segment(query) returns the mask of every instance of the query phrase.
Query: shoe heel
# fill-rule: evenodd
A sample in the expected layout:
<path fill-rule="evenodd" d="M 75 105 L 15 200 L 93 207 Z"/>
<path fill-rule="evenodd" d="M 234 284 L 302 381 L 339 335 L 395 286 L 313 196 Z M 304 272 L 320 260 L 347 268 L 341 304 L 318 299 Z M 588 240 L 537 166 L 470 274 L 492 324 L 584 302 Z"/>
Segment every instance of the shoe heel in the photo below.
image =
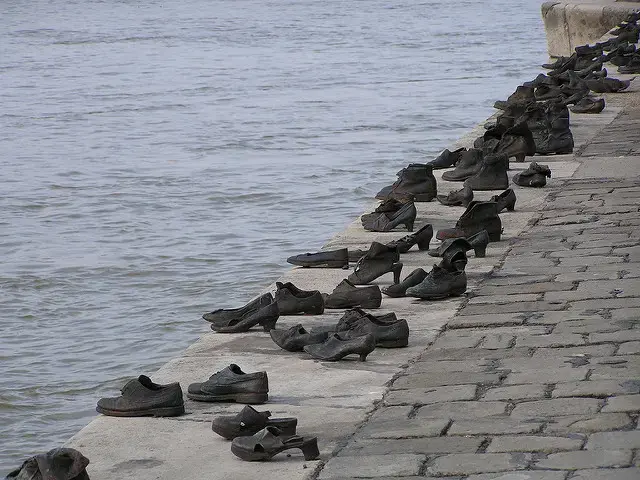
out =
<path fill-rule="evenodd" d="M 277 319 L 269 320 L 268 320 L 262 323 L 261 324 L 263 328 L 264 332 L 268 332 L 271 330 L 275 329 L 275 326 L 278 319 L 276 318 Z"/>
<path fill-rule="evenodd" d="M 247 394 L 237 394 L 234 399 L 236 403 L 253 404 L 261 404 L 266 402 L 268 398 L 268 393 L 249 393 Z"/>
<path fill-rule="evenodd" d="M 404 223 L 405 227 L 406 227 L 408 232 L 413 232 L 414 228 L 414 220 L 409 220 L 405 222 Z"/>
<path fill-rule="evenodd" d="M 317 459 L 320 455 L 317 443 L 317 439 L 318 438 L 314 437 L 310 439 L 305 441 L 304 441 L 301 447 L 302 452 L 304 456 L 304 459 L 308 461 Z"/>
<path fill-rule="evenodd" d="M 484 258 L 486 254 L 486 245 L 481 245 L 483 246 L 474 247 L 474 253 L 476 258 Z"/>
<path fill-rule="evenodd" d="M 515 200 L 510 203 L 506 205 L 506 207 L 507 211 L 512 212 L 514 211 L 515 207 Z"/>
<path fill-rule="evenodd" d="M 496 233 L 491 233 L 489 234 L 489 238 L 490 242 L 496 242 L 500 241 L 501 233 L 499 232 L 494 232 Z"/>
<path fill-rule="evenodd" d="M 359 356 L 359 361 L 363 362 L 366 361 L 366 357 L 368 356 L 369 352 L 365 353 L 360 353 Z"/>
<path fill-rule="evenodd" d="M 431 202 L 435 196 L 436 195 L 428 194 L 413 194 L 414 202 Z"/>
<path fill-rule="evenodd" d="M 422 251 L 425 250 L 429 250 L 430 246 L 430 241 L 432 237 L 429 237 L 428 239 L 417 242 L 418 248 L 418 249 Z"/>
<path fill-rule="evenodd" d="M 398 284 L 400 281 L 400 277 L 403 266 L 403 263 L 399 262 L 392 266 L 392 271 L 394 279 L 394 284 Z"/>
<path fill-rule="evenodd" d="M 296 435 L 297 422 L 297 418 L 283 418 L 281 419 L 276 419 L 268 421 L 267 425 L 276 427 L 281 431 L 280 436 L 292 436 Z"/>
<path fill-rule="evenodd" d="M 524 162 L 525 160 L 526 154 L 524 153 L 519 153 L 515 155 L 515 158 L 517 162 Z"/>

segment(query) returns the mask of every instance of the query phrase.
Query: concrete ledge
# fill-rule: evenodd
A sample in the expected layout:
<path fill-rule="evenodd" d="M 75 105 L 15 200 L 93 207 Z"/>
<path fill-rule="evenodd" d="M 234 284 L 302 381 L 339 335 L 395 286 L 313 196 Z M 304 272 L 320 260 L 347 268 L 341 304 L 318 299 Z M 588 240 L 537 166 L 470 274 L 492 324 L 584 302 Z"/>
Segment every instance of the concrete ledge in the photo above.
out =
<path fill-rule="evenodd" d="M 595 42 L 626 18 L 632 12 L 640 9 L 640 3 L 632 1 L 618 2 L 611 0 L 585 0 L 580 2 L 544 2 L 541 7 L 548 45 L 548 52 L 551 57 L 567 56 L 573 53 L 575 47 Z"/>

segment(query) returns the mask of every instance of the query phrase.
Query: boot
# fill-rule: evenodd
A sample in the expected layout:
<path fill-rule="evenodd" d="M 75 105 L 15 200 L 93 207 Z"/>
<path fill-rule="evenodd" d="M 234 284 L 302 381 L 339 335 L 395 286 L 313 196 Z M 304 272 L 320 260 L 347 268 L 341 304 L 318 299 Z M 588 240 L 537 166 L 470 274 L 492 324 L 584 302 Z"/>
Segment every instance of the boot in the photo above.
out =
<path fill-rule="evenodd" d="M 422 202 L 428 202 L 435 198 L 437 191 L 436 179 L 433 175 L 432 166 L 427 164 L 411 164 L 399 172 L 399 178 L 393 185 L 383 188 L 376 196 L 377 199 L 384 200 L 390 197 L 395 198 L 412 195 L 415 201 Z"/>
<path fill-rule="evenodd" d="M 435 159 L 426 164 L 429 165 L 434 169 L 441 169 L 448 168 L 453 166 L 460 160 L 461 156 L 467 149 L 465 148 L 460 148 L 452 152 L 446 149 Z"/>
<path fill-rule="evenodd" d="M 552 154 L 567 154 L 573 152 L 574 144 L 572 133 L 570 129 L 569 111 L 566 105 L 550 103 L 545 107 L 545 117 L 546 121 L 544 125 L 546 128 L 538 131 L 534 139 L 536 146 L 536 153 L 543 155 Z"/>
<path fill-rule="evenodd" d="M 482 231 L 465 239 L 463 238 L 448 239 L 443 241 L 440 246 L 436 249 L 429 250 L 428 254 L 433 257 L 442 257 L 443 254 L 452 242 L 460 241 L 459 245 L 465 247 L 465 252 L 469 250 L 473 249 L 476 258 L 484 258 L 486 254 L 486 248 L 489 242 L 489 236 L 485 229 Z"/>
<path fill-rule="evenodd" d="M 499 101 L 495 102 L 494 107 L 498 109 L 503 110 L 508 106 L 515 104 L 529 103 L 531 101 L 535 101 L 534 90 L 532 87 L 522 85 L 517 87 L 515 92 L 510 95 L 506 101 Z"/>
<path fill-rule="evenodd" d="M 467 278 L 464 270 L 456 271 L 449 271 L 439 266 L 435 265 L 423 282 L 413 287 L 408 288 L 406 292 L 407 296 L 415 297 L 423 299 L 433 300 L 446 298 L 450 296 L 458 296 L 465 293 L 467 286 Z"/>
<path fill-rule="evenodd" d="M 502 230 L 502 226 L 500 218 L 498 215 L 496 202 L 488 202 L 472 201 L 467 209 L 462 215 L 457 222 L 455 228 L 438 230 L 436 237 L 440 240 L 444 240 L 448 238 L 469 237 L 483 230 L 487 231 L 490 241 L 499 241 Z"/>
<path fill-rule="evenodd" d="M 472 176 L 479 170 L 482 158 L 482 151 L 476 148 L 472 148 L 462 154 L 461 158 L 454 170 L 450 171 L 444 172 L 442 176 L 443 180 L 450 181 L 462 181 Z"/>
<path fill-rule="evenodd" d="M 510 212 L 514 211 L 516 200 L 516 196 L 514 190 L 510 188 L 500 194 L 492 196 L 490 200 L 497 203 L 497 208 L 499 214 L 506 208 Z"/>
<path fill-rule="evenodd" d="M 399 259 L 399 254 L 397 248 L 391 249 L 385 245 L 378 242 L 373 242 L 369 250 L 357 263 L 352 274 L 346 279 L 354 285 L 365 285 L 386 273 L 393 272 L 394 276 L 394 283 L 398 283 L 402 267 L 402 263 L 396 263 Z"/>
<path fill-rule="evenodd" d="M 506 154 L 499 154 L 497 155 L 488 155 L 483 159 L 483 163 L 479 171 L 473 176 L 464 181 L 464 185 L 474 190 L 500 190 L 508 188 L 509 184 L 509 180 L 507 175 L 508 163 L 508 158 Z"/>
<path fill-rule="evenodd" d="M 513 180 L 515 184 L 525 187 L 533 187 L 540 188 L 546 186 L 546 177 L 551 178 L 551 169 L 546 165 L 540 165 L 533 161 L 528 168 L 522 172 L 514 176 Z"/>
<path fill-rule="evenodd" d="M 473 199 L 473 190 L 465 183 L 462 189 L 458 191 L 452 191 L 447 195 L 439 195 L 436 197 L 439 202 L 444 205 L 449 206 L 467 206 Z"/>
<path fill-rule="evenodd" d="M 411 202 L 406 204 L 400 209 L 394 213 L 382 213 L 374 218 L 369 217 L 361 220 L 363 226 L 367 231 L 386 232 L 390 231 L 403 223 L 408 231 L 412 232 L 415 219 L 417 215 L 417 211 L 413 202 Z"/>
<path fill-rule="evenodd" d="M 585 84 L 587 85 L 590 90 L 596 93 L 602 93 L 619 92 L 624 90 L 628 88 L 630 84 L 633 79 L 627 80 L 620 80 L 612 78 L 604 78 L 602 79 L 585 80 Z"/>
<path fill-rule="evenodd" d="M 528 127 L 526 122 L 522 121 L 510 128 L 504 130 L 498 126 L 496 129 L 488 130 L 484 136 L 483 155 L 486 156 L 490 154 L 504 154 L 508 158 L 515 157 L 518 162 L 524 161 L 526 156 L 533 156 L 536 151 L 535 142 L 533 138 L 532 133 Z M 500 140 L 496 141 L 497 137 Z"/>
<path fill-rule="evenodd" d="M 419 229 L 417 232 L 405 236 L 399 239 L 387 243 L 386 246 L 391 249 L 397 249 L 400 254 L 407 253 L 414 245 L 418 245 L 419 250 L 428 250 L 430 242 L 433 236 L 433 228 L 431 224 L 427 224 Z"/>

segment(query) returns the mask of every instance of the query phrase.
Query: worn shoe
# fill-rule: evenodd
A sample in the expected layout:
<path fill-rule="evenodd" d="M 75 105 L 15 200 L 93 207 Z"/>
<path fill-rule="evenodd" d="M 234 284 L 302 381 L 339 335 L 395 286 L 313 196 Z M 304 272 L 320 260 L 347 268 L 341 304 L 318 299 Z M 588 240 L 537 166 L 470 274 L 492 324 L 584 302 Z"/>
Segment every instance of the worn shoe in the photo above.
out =
<path fill-rule="evenodd" d="M 416 208 L 413 202 L 403 204 L 403 207 L 394 213 L 382 213 L 374 218 L 369 217 L 365 220 L 362 220 L 363 228 L 369 231 L 383 232 L 387 232 L 392 230 L 403 223 L 409 233 L 413 231 L 413 227 L 417 212 Z"/>
<path fill-rule="evenodd" d="M 86 468 L 90 462 L 88 458 L 83 455 L 77 450 L 70 448 L 55 448 L 43 454 L 33 456 L 24 461 L 19 468 L 9 473 L 4 480 L 90 480 Z"/>
<path fill-rule="evenodd" d="M 546 165 L 542 165 L 532 162 L 528 168 L 522 172 L 515 175 L 513 178 L 514 183 L 520 186 L 527 187 L 533 187 L 540 188 L 546 186 L 546 178 L 551 178 L 551 169 Z"/>
<path fill-rule="evenodd" d="M 462 237 L 467 238 L 483 230 L 487 231 L 490 241 L 499 241 L 502 230 L 502 223 L 497 211 L 497 202 L 488 202 L 472 201 L 456 223 L 456 227 L 448 229 L 442 229 L 438 231 L 436 237 L 440 240 L 444 240 L 448 238 L 455 238 Z"/>
<path fill-rule="evenodd" d="M 245 437 L 236 437 L 233 441 L 231 447 L 231 452 L 238 457 L 246 461 L 262 461 L 269 460 L 278 453 L 291 449 L 300 449 L 304 455 L 304 459 L 308 461 L 316 459 L 320 455 L 316 437 L 285 436 L 277 427 L 272 426 L 268 426 L 251 436 Z"/>
<path fill-rule="evenodd" d="M 214 323 L 211 325 L 211 329 L 219 333 L 237 333 L 249 331 L 253 326 L 260 325 L 262 326 L 265 332 L 267 332 L 274 328 L 280 314 L 278 305 L 275 301 L 270 304 L 256 311 L 252 314 L 238 321 L 232 320 L 226 326 L 221 326 Z"/>
<path fill-rule="evenodd" d="M 325 303 L 325 307 L 329 309 L 339 309 L 357 307 L 374 309 L 380 307 L 382 299 L 380 288 L 376 285 L 359 288 L 345 278 L 336 286 L 331 294 L 323 294 L 323 298 Z"/>
<path fill-rule="evenodd" d="M 509 162 L 507 154 L 489 154 L 484 157 L 482 163 L 481 167 L 475 175 L 466 179 L 464 183 L 465 187 L 477 191 L 506 189 L 509 185 L 509 180 L 507 175 L 507 171 L 509 167 Z"/>
<path fill-rule="evenodd" d="M 627 89 L 633 79 L 625 80 L 620 80 L 612 78 L 602 78 L 604 79 L 585 80 L 585 84 L 589 87 L 590 90 L 596 93 L 602 93 L 619 92 Z"/>
<path fill-rule="evenodd" d="M 161 417 L 178 416 L 184 414 L 183 394 L 179 383 L 174 383 L 163 385 L 153 383 L 149 377 L 141 375 L 137 379 L 131 380 L 125 384 L 121 391 L 123 395 L 113 398 L 102 398 L 97 403 L 96 411 L 109 416 L 129 417 L 148 416 Z"/>
<path fill-rule="evenodd" d="M 232 309 L 219 309 L 205 314 L 201 317 L 205 320 L 220 326 L 227 326 L 231 322 L 237 322 L 254 313 L 261 308 L 273 303 L 273 297 L 271 293 L 266 293 L 248 303 L 243 307 Z"/>
<path fill-rule="evenodd" d="M 367 356 L 375 349 L 375 336 L 371 334 L 350 338 L 339 333 L 335 333 L 328 338 L 325 343 L 305 346 L 303 350 L 314 358 L 326 361 L 337 361 L 351 354 L 358 354 L 360 361 L 365 361 Z"/>
<path fill-rule="evenodd" d="M 435 264 L 432 270 L 422 283 L 416 286 L 407 289 L 407 296 L 430 300 L 444 299 L 450 296 L 458 296 L 465 293 L 467 286 L 467 279 L 464 270 L 458 271 L 450 272 L 436 265 Z"/>
<path fill-rule="evenodd" d="M 326 333 L 327 335 L 343 331 L 349 330 L 352 324 L 356 323 L 363 317 L 369 315 L 375 318 L 375 321 L 380 324 L 392 324 L 398 321 L 398 320 L 394 312 L 379 315 L 375 315 L 370 314 L 358 307 L 346 310 L 342 317 L 340 319 L 335 325 L 329 326 L 314 327 L 310 332 L 314 334 Z"/>
<path fill-rule="evenodd" d="M 224 369 L 212 375 L 206 382 L 190 384 L 188 388 L 187 397 L 195 401 L 210 402 L 234 402 L 250 404 L 258 404 L 266 402 L 268 398 L 268 380 L 266 372 L 244 373 L 239 366 L 233 363 Z"/>
<path fill-rule="evenodd" d="M 461 156 L 466 150 L 466 148 L 460 148 L 452 152 L 446 149 L 435 159 L 426 164 L 429 165 L 434 169 L 441 169 L 448 168 L 453 166 L 460 160 Z"/>
<path fill-rule="evenodd" d="M 419 229 L 417 232 L 405 236 L 397 240 L 392 241 L 385 244 L 389 249 L 396 249 L 401 254 L 407 253 L 414 245 L 418 245 L 419 250 L 428 250 L 430 242 L 433 236 L 433 230 L 432 225 L 428 224 Z"/>
<path fill-rule="evenodd" d="M 409 194 L 417 202 L 428 202 L 435 198 L 437 191 L 436 179 L 433 175 L 432 166 L 427 164 L 412 164 L 398 172 L 398 179 L 393 185 L 383 188 L 376 196 L 377 199 L 384 200 L 388 198 L 406 198 Z"/>
<path fill-rule="evenodd" d="M 377 242 L 373 242 L 369 251 L 357 262 L 353 273 L 348 276 L 347 280 L 355 285 L 365 285 L 386 273 L 392 272 L 394 276 L 394 283 L 398 283 L 403 264 L 395 261 L 400 257 L 397 248 L 393 250 L 384 245 Z"/>
<path fill-rule="evenodd" d="M 457 191 L 452 191 L 447 195 L 439 195 L 436 197 L 439 202 L 444 205 L 449 206 L 467 206 L 473 199 L 473 190 L 468 186 L 464 184 L 463 188 Z"/>
<path fill-rule="evenodd" d="M 268 418 L 272 415 L 270 411 L 259 412 L 247 404 L 237 415 L 215 417 L 212 422 L 212 430 L 219 435 L 228 440 L 233 440 L 233 438 L 251 436 L 268 426 L 278 428 L 283 436 L 291 436 L 296 434 L 297 419 L 292 417 L 278 418 Z"/>
<path fill-rule="evenodd" d="M 490 200 L 497 203 L 497 210 L 500 214 L 505 208 L 510 212 L 514 211 L 515 207 L 516 200 L 516 196 L 514 190 L 509 188 L 500 194 L 492 196 Z"/>
<path fill-rule="evenodd" d="M 285 330 L 281 330 L 273 329 L 269 332 L 271 337 L 276 344 L 283 349 L 291 352 L 302 351 L 304 346 L 319 343 L 323 343 L 328 337 L 328 332 L 308 332 L 300 323 Z"/>
<path fill-rule="evenodd" d="M 292 256 L 287 258 L 287 262 L 291 264 L 303 267 L 323 268 L 344 268 L 348 267 L 349 260 L 347 248 L 330 251 L 323 251 L 315 253 L 308 253 Z"/>
<path fill-rule="evenodd" d="M 605 99 L 601 98 L 597 99 L 591 96 L 585 96 L 572 106 L 568 108 L 574 113 L 587 114 L 597 114 L 603 111 L 605 107 Z"/>
<path fill-rule="evenodd" d="M 322 314 L 324 310 L 324 302 L 321 294 L 318 290 L 310 291 L 305 291 L 298 288 L 290 282 L 284 283 L 280 282 L 276 282 L 275 302 L 277 302 L 280 315 L 297 315 L 301 314 L 316 315 Z"/>
<path fill-rule="evenodd" d="M 375 346 L 383 348 L 396 348 L 408 346 L 409 328 L 406 320 L 402 319 L 396 321 L 392 323 L 386 322 L 379 322 L 375 316 L 367 314 L 354 321 L 345 329 L 339 331 L 344 338 L 354 338 L 369 334 L 375 335 Z"/>
<path fill-rule="evenodd" d="M 382 288 L 382 293 L 388 296 L 393 298 L 397 298 L 406 296 L 406 292 L 407 288 L 417 285 L 421 282 L 426 278 L 427 274 L 422 268 L 418 268 L 413 271 L 402 281 L 393 285 Z"/>
<path fill-rule="evenodd" d="M 448 181 L 462 181 L 474 175 L 479 169 L 481 165 L 482 155 L 482 150 L 476 148 L 472 148 L 463 153 L 460 160 L 454 170 L 443 172 L 442 179 Z"/>

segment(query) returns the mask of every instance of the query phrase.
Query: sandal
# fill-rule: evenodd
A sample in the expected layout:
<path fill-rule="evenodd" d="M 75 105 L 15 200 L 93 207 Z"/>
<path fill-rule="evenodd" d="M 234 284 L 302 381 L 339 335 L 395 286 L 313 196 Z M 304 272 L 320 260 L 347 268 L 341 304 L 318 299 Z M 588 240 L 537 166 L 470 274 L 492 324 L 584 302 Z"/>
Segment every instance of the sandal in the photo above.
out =
<path fill-rule="evenodd" d="M 281 430 L 276 427 L 268 426 L 251 437 L 238 437 L 234 439 L 231 448 L 232 453 L 243 460 L 248 461 L 261 461 L 268 460 L 277 454 L 286 450 L 296 448 L 301 449 L 305 460 L 313 460 L 319 457 L 319 452 L 317 442 L 317 437 L 312 437 L 308 438 L 297 436 L 286 437 L 282 435 Z"/>

